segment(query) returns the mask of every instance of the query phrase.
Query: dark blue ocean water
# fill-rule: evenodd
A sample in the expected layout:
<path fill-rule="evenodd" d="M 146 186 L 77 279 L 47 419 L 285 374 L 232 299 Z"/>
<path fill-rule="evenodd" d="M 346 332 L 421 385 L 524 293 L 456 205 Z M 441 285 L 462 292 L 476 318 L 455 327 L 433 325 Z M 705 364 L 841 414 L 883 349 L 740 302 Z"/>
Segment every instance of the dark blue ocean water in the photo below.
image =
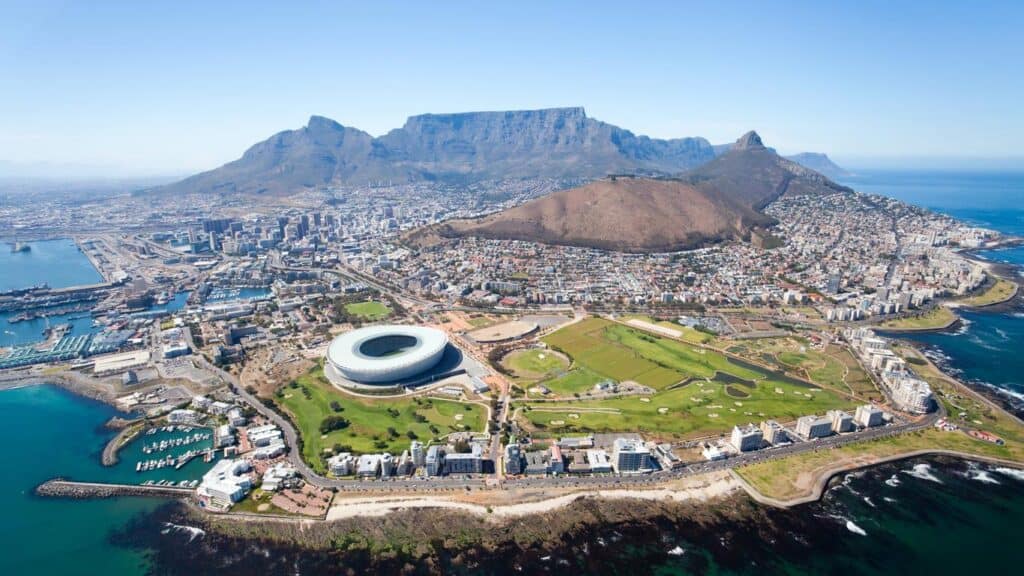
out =
<path fill-rule="evenodd" d="M 959 219 L 1014 235 L 1024 235 L 1024 172 L 961 172 L 862 170 L 854 176 L 843 179 L 842 183 L 859 191 L 893 197 L 909 203 L 949 214 Z"/>

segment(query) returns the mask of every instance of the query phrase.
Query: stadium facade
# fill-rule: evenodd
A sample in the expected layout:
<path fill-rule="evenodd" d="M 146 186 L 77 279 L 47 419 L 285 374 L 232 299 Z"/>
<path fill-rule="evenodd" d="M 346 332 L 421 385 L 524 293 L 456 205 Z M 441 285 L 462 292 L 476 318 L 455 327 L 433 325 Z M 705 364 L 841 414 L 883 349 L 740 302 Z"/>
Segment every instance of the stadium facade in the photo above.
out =
<path fill-rule="evenodd" d="M 335 338 L 328 347 L 326 369 L 328 377 L 336 376 L 355 387 L 383 387 L 392 386 L 401 381 L 408 380 L 433 368 L 440 362 L 448 345 L 448 338 L 445 332 L 433 328 L 397 325 L 380 325 L 353 330 Z"/>

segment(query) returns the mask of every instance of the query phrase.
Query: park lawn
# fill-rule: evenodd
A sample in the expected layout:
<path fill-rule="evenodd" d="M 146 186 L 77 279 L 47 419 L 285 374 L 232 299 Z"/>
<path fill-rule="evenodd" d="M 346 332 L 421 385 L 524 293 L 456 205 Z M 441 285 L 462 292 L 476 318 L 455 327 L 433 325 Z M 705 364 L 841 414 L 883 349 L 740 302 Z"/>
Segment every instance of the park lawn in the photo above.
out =
<path fill-rule="evenodd" d="M 391 314 L 391 309 L 380 301 L 370 301 L 358 302 L 346 304 L 345 308 L 348 313 L 359 316 L 367 320 L 374 321 L 386 318 Z"/>
<path fill-rule="evenodd" d="M 1001 278 L 997 278 L 995 283 L 982 293 L 957 301 L 964 305 L 977 307 L 990 305 L 1003 302 L 1012 297 L 1017 291 L 1017 284 L 1011 281 Z"/>
<path fill-rule="evenodd" d="M 569 367 L 569 363 L 565 357 L 559 353 L 549 350 L 523 349 L 511 352 L 502 359 L 502 363 L 513 372 L 516 378 L 527 381 L 535 381 L 563 374 Z"/>
<path fill-rule="evenodd" d="M 922 314 L 915 315 L 883 322 L 879 327 L 885 330 L 909 331 L 926 330 L 932 330 L 944 328 L 955 322 L 957 318 L 956 314 L 946 307 L 940 305 Z"/>
<path fill-rule="evenodd" d="M 355 453 L 389 452 L 399 454 L 408 447 L 411 440 L 406 433 L 411 430 L 423 443 L 462 430 L 483 431 L 487 412 L 482 406 L 435 398 L 366 399 L 347 395 L 334 388 L 323 376 L 322 367 L 317 367 L 297 379 L 293 385 L 284 386 L 274 400 L 290 414 L 303 440 L 302 457 L 309 465 L 322 474 L 325 470 L 323 459 L 324 450 L 332 448 L 336 444 L 349 445 Z M 322 435 L 319 428 L 324 418 L 333 415 L 341 416 L 350 422 L 349 427 Z M 330 407 L 333 400 L 342 406 L 342 411 L 336 412 Z M 389 437 L 388 428 L 394 428 L 398 435 Z M 426 421 L 417 421 L 417 414 Z M 388 413 L 389 408 L 398 414 Z M 308 397 L 302 390 L 308 390 Z"/>
<path fill-rule="evenodd" d="M 810 495 L 815 477 L 824 473 L 837 466 L 861 466 L 873 464 L 885 458 L 889 458 L 922 450 L 951 450 L 979 456 L 1018 461 L 1024 461 L 1024 444 L 1009 442 L 1002 446 L 973 438 L 961 432 L 946 432 L 930 429 L 873 440 L 848 444 L 838 448 L 817 450 L 740 467 L 735 470 L 750 485 L 765 496 L 781 499 L 792 499 Z"/>
<path fill-rule="evenodd" d="M 868 374 L 864 370 L 848 348 L 830 345 L 827 350 L 837 362 L 840 362 L 848 371 L 845 378 L 846 384 L 853 393 L 872 402 L 881 403 L 885 401 L 885 397 Z"/>
<path fill-rule="evenodd" d="M 559 396 L 572 396 L 575 394 L 583 394 L 593 389 L 594 385 L 606 379 L 591 371 L 584 368 L 579 368 L 571 371 L 559 377 L 545 381 L 543 384 L 555 394 Z"/>
<path fill-rule="evenodd" d="M 732 386 L 748 396 L 739 398 L 726 392 L 727 382 L 696 380 L 682 387 L 656 393 L 650 396 L 630 396 L 608 399 L 571 402 L 538 402 L 527 404 L 531 409 L 520 411 L 519 419 L 529 428 L 560 434 L 566 432 L 640 432 L 675 438 L 691 437 L 729 431 L 733 425 L 770 419 L 790 421 L 807 414 L 821 414 L 830 409 L 853 407 L 852 402 L 826 389 L 814 389 L 783 381 L 768 379 L 756 383 L 753 388 L 740 384 Z M 601 410 L 591 414 L 586 410 Z M 659 408 L 668 408 L 664 414 Z"/>
<path fill-rule="evenodd" d="M 784 338 L 768 338 L 746 341 L 742 344 L 732 346 L 727 351 L 739 355 L 755 355 L 764 361 L 782 370 L 806 374 L 807 379 L 821 386 L 835 389 L 845 393 L 851 393 L 867 400 L 879 402 L 885 400 L 880 392 L 846 347 L 828 344 L 823 352 L 809 345 L 806 339 L 799 337 L 788 337 Z"/>

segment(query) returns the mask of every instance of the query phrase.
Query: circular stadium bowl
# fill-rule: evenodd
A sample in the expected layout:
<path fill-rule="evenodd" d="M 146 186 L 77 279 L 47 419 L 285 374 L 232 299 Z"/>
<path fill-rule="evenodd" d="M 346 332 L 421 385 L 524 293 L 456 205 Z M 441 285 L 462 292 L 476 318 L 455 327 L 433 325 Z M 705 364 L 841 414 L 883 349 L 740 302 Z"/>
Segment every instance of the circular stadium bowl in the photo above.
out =
<path fill-rule="evenodd" d="M 394 325 L 383 325 L 357 329 L 338 336 L 330 344 L 327 353 L 327 361 L 337 374 L 356 383 L 375 385 L 389 385 L 432 369 L 443 357 L 448 341 L 447 334 L 440 330 L 425 327 Z"/>

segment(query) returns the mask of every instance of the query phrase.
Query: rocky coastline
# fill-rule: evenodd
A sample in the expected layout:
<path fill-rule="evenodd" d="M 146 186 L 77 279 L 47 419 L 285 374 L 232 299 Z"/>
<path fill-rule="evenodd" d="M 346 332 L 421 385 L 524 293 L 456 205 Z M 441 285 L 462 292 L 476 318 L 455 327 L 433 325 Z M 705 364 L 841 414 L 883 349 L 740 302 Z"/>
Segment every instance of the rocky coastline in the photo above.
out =
<path fill-rule="evenodd" d="M 202 513 L 183 503 L 170 502 L 151 514 L 141 516 L 111 538 L 115 544 L 148 551 L 156 574 L 195 574 L 206 571 L 275 574 L 529 574 L 558 573 L 605 574 L 652 574 L 656 567 L 674 566 L 668 573 L 747 572 L 774 573 L 785 571 L 787 563 L 822 554 L 851 554 L 851 528 L 834 518 L 832 491 L 845 485 L 850 474 L 841 474 L 830 479 L 823 499 L 790 508 L 763 506 L 741 491 L 708 501 L 671 501 L 582 498 L 566 507 L 521 518 L 495 520 L 468 513 L 439 509 L 412 509 L 375 517 L 356 517 L 328 522 L 286 522 L 274 519 L 238 521 Z M 946 457 L 930 457 L 875 466 L 865 472 L 877 492 L 888 489 L 884 480 L 899 471 L 926 464 L 953 471 L 970 468 L 972 462 Z"/>

